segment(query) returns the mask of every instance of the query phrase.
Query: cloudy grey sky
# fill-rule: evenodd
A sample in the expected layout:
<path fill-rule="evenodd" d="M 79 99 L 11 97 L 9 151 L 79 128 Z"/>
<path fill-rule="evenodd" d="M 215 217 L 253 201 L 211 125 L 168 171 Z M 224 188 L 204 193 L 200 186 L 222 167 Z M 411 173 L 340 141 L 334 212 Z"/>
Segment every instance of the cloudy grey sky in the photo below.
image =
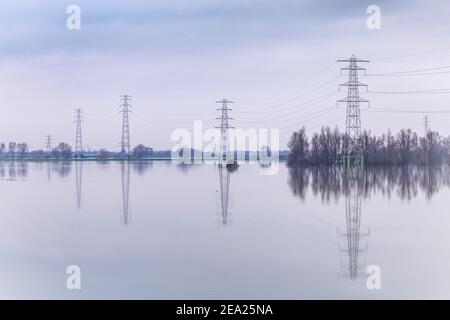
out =
<path fill-rule="evenodd" d="M 171 132 L 178 128 L 192 129 L 193 120 L 203 120 L 206 127 L 217 125 L 215 100 L 226 97 L 234 100 L 234 126 L 245 128 L 281 128 L 281 143 L 283 147 L 293 129 L 304 125 L 310 134 L 324 124 L 344 126 L 345 108 L 331 108 L 346 92 L 337 93 L 337 83 L 346 81 L 345 76 L 338 79 L 340 66 L 335 60 L 353 55 L 372 61 L 367 66 L 368 74 L 416 70 L 450 65 L 449 17 L 450 2 L 437 0 L 381 1 L 222 0 L 156 1 L 62 1 L 2 0 L 0 7 L 0 90 L 1 96 L 0 141 L 27 141 L 32 149 L 44 148 L 44 135 L 53 134 L 55 142 L 64 141 L 74 144 L 73 108 L 85 108 L 84 143 L 91 147 L 118 148 L 120 134 L 119 95 L 127 93 L 133 96 L 133 114 L 131 118 L 131 137 L 133 145 L 143 143 L 159 149 L 170 148 L 175 144 L 170 139 Z M 412 91 L 449 88 L 450 74 L 435 71 L 433 75 L 366 77 L 360 81 L 369 84 L 369 91 Z M 450 94 L 389 94 L 372 93 L 364 95 L 374 107 L 414 110 L 450 110 Z M 422 132 L 423 114 L 362 111 L 363 126 L 377 133 L 409 127 Z M 66 25 L 66 7 L 76 3 L 81 9 L 82 30 L 67 30 Z M 367 7 L 372 4 L 381 6 L 381 30 L 370 30 L 366 27 Z M 431 127 L 446 135 L 450 133 L 450 114 L 429 114 Z M 302 94 L 327 82 L 327 84 L 307 95 Z"/>

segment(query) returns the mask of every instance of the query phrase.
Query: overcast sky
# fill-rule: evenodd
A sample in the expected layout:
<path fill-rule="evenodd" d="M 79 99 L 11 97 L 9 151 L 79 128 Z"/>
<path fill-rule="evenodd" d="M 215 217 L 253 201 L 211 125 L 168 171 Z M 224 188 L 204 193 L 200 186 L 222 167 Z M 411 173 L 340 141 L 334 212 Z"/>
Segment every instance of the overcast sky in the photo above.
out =
<path fill-rule="evenodd" d="M 64 141 L 74 145 L 73 108 L 80 107 L 86 111 L 83 132 L 84 146 L 118 149 L 121 132 L 119 96 L 126 93 L 132 95 L 131 136 L 132 146 L 141 143 L 160 149 L 172 148 L 171 133 L 176 128 L 192 129 L 193 120 L 203 120 L 206 127 L 217 125 L 215 100 L 225 97 L 234 100 L 234 125 L 243 128 L 281 128 L 281 146 L 285 146 L 291 132 L 304 125 L 310 134 L 323 124 L 344 127 L 345 108 L 331 108 L 346 92 L 337 93 L 338 83 L 346 81 L 345 76 L 338 78 L 340 65 L 335 61 L 353 55 L 372 61 L 366 65 L 368 74 L 416 70 L 450 65 L 450 2 L 442 0 L 374 1 L 227 0 L 151 1 L 62 1 L 2 0 L 0 6 L 0 141 L 26 141 L 32 149 L 44 148 L 44 135 L 51 134 L 56 142 Z M 370 94 L 362 94 L 375 107 L 415 110 L 450 110 L 450 94 Z M 411 91 L 449 88 L 450 73 L 420 76 L 365 77 L 360 80 L 369 85 L 369 91 Z M 423 133 L 423 114 L 362 111 L 362 126 L 377 133 L 408 127 Z M 81 9 L 81 30 L 67 30 L 66 25 L 66 7 L 76 3 Z M 429 114 L 431 128 L 446 135 L 450 134 L 450 114 Z M 381 30 L 368 30 L 366 8 L 373 3 L 381 8 Z M 328 82 L 323 87 L 297 99 L 303 93 Z M 309 103 L 319 100 L 318 104 L 308 107 Z"/>

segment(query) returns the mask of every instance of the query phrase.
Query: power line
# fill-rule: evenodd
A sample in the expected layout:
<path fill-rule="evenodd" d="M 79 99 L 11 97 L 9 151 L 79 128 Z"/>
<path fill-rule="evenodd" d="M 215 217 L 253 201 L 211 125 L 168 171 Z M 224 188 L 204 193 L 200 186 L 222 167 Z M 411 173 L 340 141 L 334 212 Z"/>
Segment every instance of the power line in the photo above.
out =
<path fill-rule="evenodd" d="M 373 62 L 377 63 L 388 62 L 393 62 L 407 58 L 418 56 L 426 54 L 435 53 L 439 52 L 446 51 L 450 50 L 450 47 L 446 47 L 444 48 L 431 50 L 419 52 L 414 53 L 410 54 L 396 56 L 383 58 L 377 59 L 376 58 Z M 391 61 L 394 60 L 396 61 Z"/>
<path fill-rule="evenodd" d="M 316 119 L 321 117 L 327 114 L 329 114 L 329 110 L 331 109 L 336 111 L 337 110 L 334 105 L 332 108 L 328 108 L 315 113 L 310 115 L 311 117 L 304 119 L 301 120 L 300 123 L 297 123 L 283 127 L 279 128 L 281 130 L 287 129 L 292 127 L 297 126 L 300 124 L 302 125 Z"/>
<path fill-rule="evenodd" d="M 441 71 L 443 72 L 438 72 L 420 73 L 401 74 L 392 74 L 388 75 L 384 74 L 369 74 L 367 75 L 368 77 L 375 76 L 395 77 L 400 76 L 400 77 L 409 76 L 423 76 L 434 75 L 445 74 L 449 74 L 450 72 L 450 71 Z"/>
<path fill-rule="evenodd" d="M 401 109 L 401 110 L 393 108 L 385 107 L 372 107 L 369 109 L 363 110 L 365 111 L 372 112 L 376 112 L 405 113 L 425 114 L 428 113 L 441 113 L 443 114 L 450 113 L 450 110 L 421 110 Z"/>
<path fill-rule="evenodd" d="M 324 124 L 320 124 L 315 126 L 306 128 L 308 130 L 316 129 L 316 128 L 320 127 L 329 126 L 330 124 L 337 123 L 339 121 L 346 119 L 346 116 L 342 116 L 344 117 L 340 117 Z"/>
<path fill-rule="evenodd" d="M 338 76 L 337 76 L 301 94 L 290 99 L 284 101 L 278 104 L 277 104 L 262 108 L 250 109 L 252 110 L 239 111 L 239 113 L 247 113 L 262 112 L 260 113 L 267 112 L 275 112 L 273 111 L 268 111 L 266 110 L 278 109 L 283 106 L 291 102 L 299 99 L 322 88 L 328 85 L 340 77 Z"/>
<path fill-rule="evenodd" d="M 401 91 L 369 91 L 366 93 L 371 94 L 446 94 L 450 93 L 450 88 L 446 88 L 442 89 L 437 89 L 421 90 Z"/>
<path fill-rule="evenodd" d="M 253 123 L 261 123 L 272 122 L 272 121 L 286 117 L 292 116 L 294 114 L 298 113 L 299 111 L 303 111 L 309 109 L 314 106 L 321 102 L 322 102 L 331 97 L 335 96 L 338 93 L 336 92 L 331 93 L 333 94 L 329 94 L 321 98 L 321 99 L 309 104 L 307 104 L 301 108 L 297 109 L 292 112 L 271 118 L 258 121 L 250 121 L 240 120 L 240 122 Z M 282 120 L 278 122 L 282 122 L 285 120 Z M 292 119 L 287 119 L 290 120 Z"/>

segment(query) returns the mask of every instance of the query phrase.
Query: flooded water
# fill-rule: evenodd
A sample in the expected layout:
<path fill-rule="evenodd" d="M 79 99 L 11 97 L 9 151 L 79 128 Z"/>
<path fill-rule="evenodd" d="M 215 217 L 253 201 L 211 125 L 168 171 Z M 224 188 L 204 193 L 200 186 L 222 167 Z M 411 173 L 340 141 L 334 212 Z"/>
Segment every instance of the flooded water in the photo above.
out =
<path fill-rule="evenodd" d="M 450 298 L 450 171 L 446 168 L 370 168 L 363 172 L 345 173 L 338 169 L 290 168 L 281 163 L 278 175 L 262 175 L 259 165 L 243 164 L 233 172 L 211 165 L 177 165 L 162 161 L 151 163 L 90 162 L 64 163 L 0 163 L 1 224 L 0 229 L 0 298 L 59 298 L 242 299 L 360 298 L 365 299 L 398 298 Z M 68 290 L 66 283 L 68 277 L 67 266 L 79 266 L 81 273 L 81 290 Z M 381 290 L 369 290 L 367 284 L 369 266 L 379 267 Z"/>

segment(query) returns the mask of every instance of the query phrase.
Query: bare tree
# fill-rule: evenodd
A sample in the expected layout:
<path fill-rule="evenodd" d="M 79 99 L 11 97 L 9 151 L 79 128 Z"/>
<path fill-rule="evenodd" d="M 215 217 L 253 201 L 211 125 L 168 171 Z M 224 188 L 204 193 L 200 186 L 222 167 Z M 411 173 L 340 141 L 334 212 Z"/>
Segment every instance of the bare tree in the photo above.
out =
<path fill-rule="evenodd" d="M 10 142 L 8 147 L 8 151 L 11 158 L 14 158 L 15 156 L 17 145 L 15 142 Z"/>

